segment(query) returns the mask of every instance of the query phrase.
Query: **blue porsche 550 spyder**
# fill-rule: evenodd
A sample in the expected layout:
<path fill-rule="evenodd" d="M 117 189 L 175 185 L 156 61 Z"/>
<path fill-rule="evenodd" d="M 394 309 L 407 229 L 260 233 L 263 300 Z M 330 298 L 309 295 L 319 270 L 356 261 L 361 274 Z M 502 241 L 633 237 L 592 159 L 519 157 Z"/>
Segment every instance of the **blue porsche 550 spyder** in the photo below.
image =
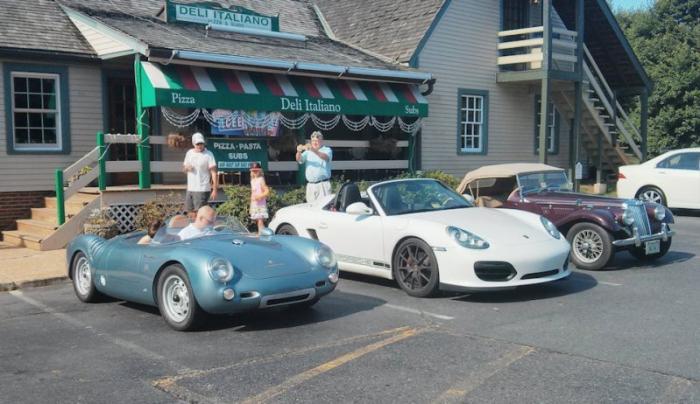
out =
<path fill-rule="evenodd" d="M 261 308 L 290 305 L 309 308 L 323 296 L 334 290 L 338 281 L 338 270 L 335 255 L 328 247 L 316 241 L 299 237 L 275 236 L 267 228 L 261 236 L 251 234 L 234 218 L 219 216 L 210 230 L 200 237 L 182 240 L 177 234 L 188 221 L 183 215 L 168 221 L 168 225 L 161 227 L 149 244 L 139 244 L 143 231 L 132 232 L 108 240 L 94 235 L 80 235 L 67 246 L 68 275 L 72 280 L 76 295 L 83 302 L 95 301 L 101 294 L 129 301 L 158 307 L 167 324 L 177 330 L 188 330 L 196 326 L 205 314 L 229 314 Z"/>

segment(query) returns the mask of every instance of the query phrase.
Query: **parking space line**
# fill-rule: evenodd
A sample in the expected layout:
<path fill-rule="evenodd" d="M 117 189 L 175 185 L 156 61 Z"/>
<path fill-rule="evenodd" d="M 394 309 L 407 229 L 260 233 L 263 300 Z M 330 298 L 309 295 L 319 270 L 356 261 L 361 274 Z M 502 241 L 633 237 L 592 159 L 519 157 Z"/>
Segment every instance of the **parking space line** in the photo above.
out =
<path fill-rule="evenodd" d="M 420 315 L 424 315 L 436 318 L 443 320 L 452 320 L 455 318 L 450 316 L 438 314 L 433 313 L 419 310 L 407 307 L 390 304 L 384 304 L 383 307 L 387 307 L 393 309 L 407 312 Z"/>
<path fill-rule="evenodd" d="M 189 369 L 161 355 L 151 351 L 132 342 L 116 337 L 110 336 L 99 331 L 77 319 L 66 314 L 58 311 L 34 299 L 25 295 L 19 290 L 9 291 L 9 294 L 61 320 L 81 329 L 85 329 L 99 337 L 103 338 L 115 345 L 125 348 L 145 358 L 162 362 L 167 364 L 172 368 L 178 371 L 187 371 Z"/>
<path fill-rule="evenodd" d="M 487 363 L 478 369 L 474 370 L 467 379 L 456 384 L 447 390 L 433 401 L 436 403 L 446 403 L 463 402 L 465 397 L 471 392 L 497 373 L 518 361 L 536 350 L 532 347 L 526 346 L 522 346 L 509 352 L 497 359 Z"/>
<path fill-rule="evenodd" d="M 692 386 L 692 382 L 689 380 L 677 377 L 672 377 L 671 381 L 660 398 L 655 402 L 658 404 L 668 404 L 682 402 L 684 397 L 685 392 Z"/>
<path fill-rule="evenodd" d="M 406 339 L 415 336 L 424 329 L 409 328 L 400 332 L 395 335 L 377 342 L 367 345 L 349 353 L 343 355 L 292 377 L 280 384 L 270 388 L 257 395 L 245 399 L 243 403 L 248 404 L 264 402 L 276 397 L 297 386 L 302 384 L 311 379 L 370 353 L 389 345 Z"/>
<path fill-rule="evenodd" d="M 186 401 L 199 402 L 214 402 L 211 399 L 204 400 L 197 398 L 197 394 L 177 384 L 179 380 L 205 376 L 215 372 L 220 372 L 251 365 L 259 365 L 281 360 L 294 356 L 299 356 L 324 349 L 333 348 L 368 339 L 377 338 L 388 335 L 395 335 L 409 331 L 411 328 L 405 326 L 372 333 L 353 336 L 333 341 L 329 343 L 321 344 L 276 354 L 264 357 L 253 358 L 227 365 L 206 369 L 182 371 L 175 375 L 165 377 L 153 381 L 152 385 L 157 388 L 176 397 Z"/>

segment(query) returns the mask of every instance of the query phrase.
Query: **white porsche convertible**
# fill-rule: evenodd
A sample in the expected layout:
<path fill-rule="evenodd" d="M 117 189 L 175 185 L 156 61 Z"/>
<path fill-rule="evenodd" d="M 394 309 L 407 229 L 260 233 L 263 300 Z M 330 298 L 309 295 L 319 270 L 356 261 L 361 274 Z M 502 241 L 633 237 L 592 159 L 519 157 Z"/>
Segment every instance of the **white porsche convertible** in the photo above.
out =
<path fill-rule="evenodd" d="M 570 248 L 566 240 L 549 220 L 536 214 L 517 210 L 474 207 L 471 202 L 440 182 L 432 179 L 403 179 L 377 183 L 369 188 L 364 198 L 355 183 L 345 183 L 336 195 L 330 195 L 311 204 L 301 204 L 279 209 L 269 226 L 278 234 L 298 235 L 319 240 L 329 246 L 336 252 L 339 268 L 343 270 L 393 279 L 410 295 L 420 297 L 432 296 L 437 290 L 486 290 L 549 282 L 570 276 L 568 259 Z"/>

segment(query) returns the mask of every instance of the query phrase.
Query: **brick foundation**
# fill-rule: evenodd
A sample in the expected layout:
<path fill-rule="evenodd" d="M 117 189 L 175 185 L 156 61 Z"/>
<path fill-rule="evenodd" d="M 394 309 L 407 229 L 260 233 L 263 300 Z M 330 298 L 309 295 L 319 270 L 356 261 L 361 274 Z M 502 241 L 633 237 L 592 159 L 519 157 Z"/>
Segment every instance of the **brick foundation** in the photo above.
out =
<path fill-rule="evenodd" d="M 44 197 L 52 196 L 54 192 L 48 191 L 23 191 L 19 192 L 0 192 L 0 230 L 12 230 L 16 229 L 16 219 L 27 219 L 31 217 L 31 212 L 30 208 L 44 207 Z M 0 233 L 0 239 L 2 237 Z"/>

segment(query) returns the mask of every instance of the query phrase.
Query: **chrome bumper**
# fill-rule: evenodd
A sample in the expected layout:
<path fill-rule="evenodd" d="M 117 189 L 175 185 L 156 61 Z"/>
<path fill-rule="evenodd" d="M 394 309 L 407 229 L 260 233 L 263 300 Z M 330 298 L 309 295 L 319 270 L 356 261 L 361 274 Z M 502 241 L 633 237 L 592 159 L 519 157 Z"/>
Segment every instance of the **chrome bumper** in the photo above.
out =
<path fill-rule="evenodd" d="M 669 229 L 666 223 L 662 223 L 661 227 L 661 231 L 657 233 L 643 236 L 639 236 L 638 232 L 636 228 L 633 229 L 633 236 L 627 239 L 615 240 L 612 244 L 617 247 L 634 245 L 639 248 L 643 243 L 648 241 L 659 240 L 666 241 L 676 233 L 674 231 Z"/>

